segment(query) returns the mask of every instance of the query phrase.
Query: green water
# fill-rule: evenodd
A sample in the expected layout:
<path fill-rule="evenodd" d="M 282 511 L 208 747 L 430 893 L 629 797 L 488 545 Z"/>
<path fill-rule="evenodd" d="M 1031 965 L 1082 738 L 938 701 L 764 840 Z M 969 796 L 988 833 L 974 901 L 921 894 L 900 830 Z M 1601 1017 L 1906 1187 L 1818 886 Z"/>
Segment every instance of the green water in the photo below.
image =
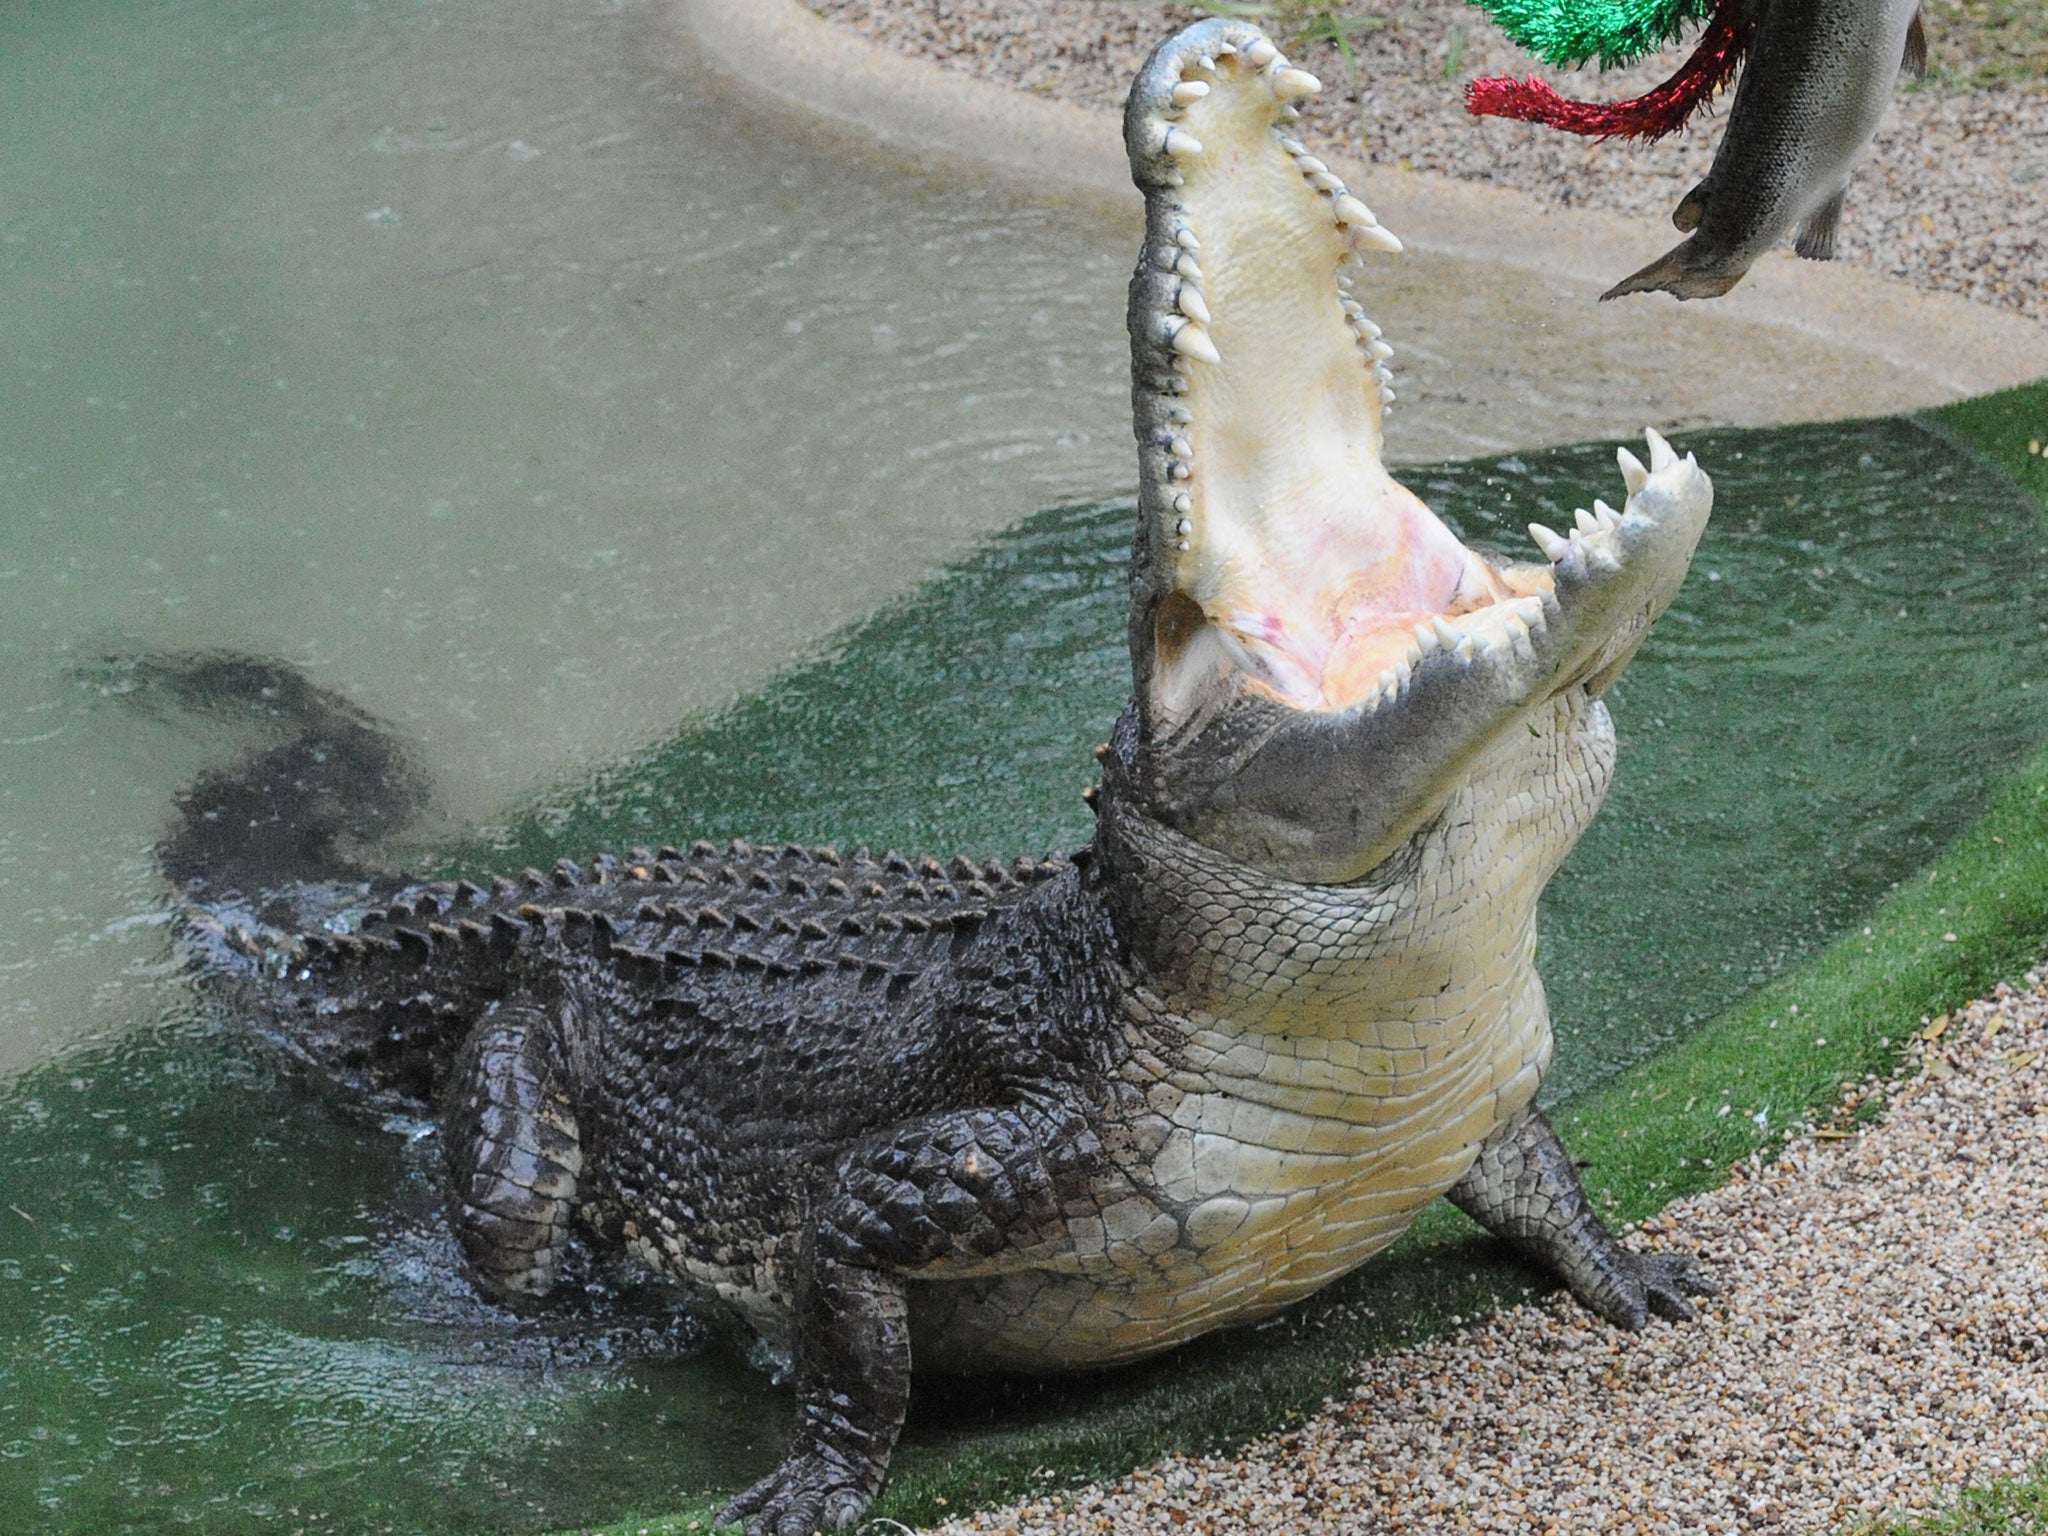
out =
<path fill-rule="evenodd" d="M 475 1304 L 458 1272 L 433 1187 L 433 1139 L 355 1111 L 278 1066 L 206 1002 L 159 980 L 160 1022 L 21 1077 L 0 1094 L 0 1401 L 0 1523 L 44 1529 L 539 1531 L 665 1506 L 746 1480 L 773 1461 L 788 1401 L 729 1347 L 608 1271 L 550 1318 L 523 1323 Z M 1552 1094 L 1580 1092 L 1836 935 L 1975 816 L 2004 769 L 2042 734 L 2048 597 L 2026 579 L 2048 552 L 2032 499 L 1973 456 L 1909 421 L 1702 436 L 1689 442 L 1717 477 L 1717 511 L 1691 580 L 1614 698 L 1625 754 L 1614 797 L 1547 898 L 1544 957 L 1561 1038 Z M 1124 691 L 1121 582 L 1129 508 L 1107 504 L 1037 514 L 729 710 L 565 791 L 444 857 L 453 865 L 522 861 L 669 836 L 801 837 L 992 853 L 1069 846 L 1085 834 L 1088 755 Z M 1471 540 L 1513 550 L 1523 521 L 1554 520 L 1614 478 L 1611 449 L 1585 447 L 1419 471 L 1410 478 Z M 985 1413 L 1012 1427 L 1071 1412 L 1075 1388 L 959 1398 L 912 1431 L 913 1445 Z M 115 715 L 144 744 L 163 728 Z"/>
<path fill-rule="evenodd" d="M 8 1206 L 0 1253 L 0 1525 L 10 1531 L 332 1531 L 481 1532 L 546 1528 L 724 1481 L 770 1457 L 783 1429 L 784 1402 L 658 1296 L 607 1283 L 552 1318 L 523 1323 L 478 1305 L 461 1279 L 433 1180 L 434 1141 L 347 1111 L 292 1080 L 245 1038 L 182 1019 L 27 1079 L 0 1100 Z"/>
<path fill-rule="evenodd" d="M 994 531 L 1052 502 L 1101 494 L 1130 475 L 1127 353 L 1120 329 L 1130 254 L 1121 228 L 872 163 L 729 100 L 649 0 L 65 0 L 0 0 L 0 736 L 0 1075 L 157 1012 L 146 969 L 156 936 L 132 920 L 155 901 L 144 847 L 163 818 L 167 789 L 209 750 L 193 736 L 139 738 L 88 708 L 67 674 L 99 652 L 228 645 L 286 657 L 398 724 L 438 782 L 450 825 L 502 816 L 535 788 L 664 737 L 684 715 L 724 705 Z"/>
<path fill-rule="evenodd" d="M 1548 1093 L 1565 1098 L 1609 1076 L 1815 950 L 1966 825 L 2048 719 L 2048 590 L 2038 579 L 2048 540 L 2028 493 L 1966 451 L 1908 420 L 1689 437 L 1716 484 L 1716 510 L 1689 581 L 1613 694 L 1623 764 L 1606 808 L 1546 895 L 1542 961 L 1560 1042 Z M 820 840 L 990 854 L 1072 847 L 1087 837 L 1088 746 L 1102 739 L 1129 686 L 1122 628 L 1130 507 L 1116 504 L 1046 512 L 997 539 L 972 561 L 730 712 L 599 778 L 555 795 L 472 857 L 512 865 L 679 834 Z M 1595 445 L 1404 471 L 1404 478 L 1469 541 L 1525 560 L 1528 521 L 1567 525 L 1573 507 L 1619 487 L 1611 447 Z"/>

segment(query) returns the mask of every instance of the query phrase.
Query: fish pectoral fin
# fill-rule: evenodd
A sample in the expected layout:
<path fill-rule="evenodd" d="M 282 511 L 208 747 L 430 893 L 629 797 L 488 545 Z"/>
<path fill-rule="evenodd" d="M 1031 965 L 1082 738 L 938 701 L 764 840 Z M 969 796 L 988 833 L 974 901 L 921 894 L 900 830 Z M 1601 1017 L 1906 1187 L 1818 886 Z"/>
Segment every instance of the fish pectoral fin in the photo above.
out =
<path fill-rule="evenodd" d="M 1927 72 L 1928 54 L 1923 18 L 1924 8 L 1916 10 L 1907 30 L 1901 65 L 1903 72 L 1918 80 L 1924 78 Z"/>
<path fill-rule="evenodd" d="M 1670 222 L 1681 232 L 1690 233 L 1698 227 L 1704 216 L 1711 190 L 1709 179 L 1703 179 L 1688 192 L 1673 211 Z"/>
<path fill-rule="evenodd" d="M 1794 247 L 1798 257 L 1814 260 L 1831 260 L 1835 257 L 1839 225 L 1847 187 L 1839 190 L 1807 218 L 1799 228 Z"/>

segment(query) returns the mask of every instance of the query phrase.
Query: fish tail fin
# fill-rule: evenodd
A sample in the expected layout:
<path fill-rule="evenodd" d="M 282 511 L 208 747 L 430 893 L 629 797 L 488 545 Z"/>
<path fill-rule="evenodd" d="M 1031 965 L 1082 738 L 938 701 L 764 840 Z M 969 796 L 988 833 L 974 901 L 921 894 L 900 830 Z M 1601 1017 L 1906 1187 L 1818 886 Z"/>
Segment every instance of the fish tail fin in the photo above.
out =
<path fill-rule="evenodd" d="M 1817 209 L 1800 225 L 1795 241 L 1794 251 L 1801 258 L 1824 261 L 1834 259 L 1846 188 L 1838 191 Z"/>
<path fill-rule="evenodd" d="M 1689 239 L 1615 285 L 1600 296 L 1602 302 L 1631 294 L 1661 291 L 1670 293 L 1681 300 L 1719 297 L 1730 291 L 1746 273 L 1746 268 L 1732 272 L 1696 269 L 1691 260 L 1693 242 Z"/>
<path fill-rule="evenodd" d="M 148 709 L 250 726 L 254 741 L 235 762 L 205 771 L 177 796 L 177 817 L 156 850 L 166 877 L 195 900 L 212 901 L 234 893 L 250 901 L 291 887 L 368 878 L 383 872 L 366 862 L 366 848 L 403 830 L 417 819 L 430 800 L 424 782 L 386 728 L 348 700 L 313 684 L 299 670 L 276 660 L 221 651 L 155 654 L 109 660 L 95 675 L 104 688 Z"/>

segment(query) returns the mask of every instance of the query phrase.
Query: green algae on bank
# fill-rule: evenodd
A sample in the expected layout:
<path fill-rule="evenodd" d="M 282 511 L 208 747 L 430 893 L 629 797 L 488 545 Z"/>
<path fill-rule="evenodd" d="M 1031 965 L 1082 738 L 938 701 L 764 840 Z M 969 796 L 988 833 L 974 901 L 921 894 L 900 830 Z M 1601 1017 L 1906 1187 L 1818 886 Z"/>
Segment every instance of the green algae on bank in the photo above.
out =
<path fill-rule="evenodd" d="M 1980 824 L 1925 873 L 1879 907 L 1861 931 L 1660 1057 L 1573 1103 L 1560 1118 L 1591 1193 L 1611 1222 L 1637 1222 L 1680 1195 L 1721 1183 L 1730 1165 L 1783 1140 L 1783 1128 L 1834 1103 L 1841 1080 L 1890 1070 L 1910 1030 L 2021 969 L 2048 946 L 2048 751 L 2031 758 Z M 1513 1260 L 1454 1209 L 1439 1204 L 1390 1253 L 1261 1329 L 1205 1339 L 1164 1360 L 1095 1381 L 1041 1384 L 1028 1412 L 1014 1405 L 1012 1421 L 977 1430 L 937 1429 L 972 1414 L 968 1389 L 938 1386 L 921 1405 L 875 1514 L 914 1525 L 1063 1486 L 1117 1476 L 1171 1451 L 1226 1449 L 1296 1419 L 1346 1389 L 1352 1361 L 1436 1337 L 1469 1317 L 1548 1289 L 1547 1280 Z M 702 1506 L 676 1516 L 617 1524 L 607 1536 L 709 1529 Z M 1724 1088 L 1745 1112 L 1718 1114 Z M 1760 1123 L 1753 1107 L 1773 1108 Z"/>
<path fill-rule="evenodd" d="M 1680 1195 L 1721 1183 L 1730 1165 L 1782 1140 L 1786 1127 L 1833 1104 L 1842 1080 L 1890 1070 L 1909 1031 L 2027 965 L 2048 948 L 2048 750 L 2028 758 L 1973 826 L 1818 954 L 1658 1054 L 1572 1101 L 1561 1117 L 1594 1197 L 1612 1220 L 1638 1221 Z M 928 1383 L 876 1515 L 911 1524 L 1120 1473 L 1169 1451 L 1228 1447 L 1299 1416 L 1344 1388 L 1352 1360 L 1422 1340 L 1545 1284 L 1448 1206 L 1438 1206 L 1388 1255 L 1261 1329 L 1205 1339 L 1165 1359 L 1095 1380 L 1010 1385 Z M 2021 525 L 2022 561 L 1991 560 L 1984 579 L 2002 591 L 2012 570 L 2037 567 L 2048 532 L 2038 519 L 2048 500 L 2048 459 L 2026 448 L 2048 436 L 2048 384 L 1963 403 L 1912 424 L 1991 474 Z M 626 1521 L 608 1534 L 708 1530 L 712 1501 L 655 1521 Z M 2002 740 L 1965 741 L 1966 751 L 2021 751 L 2041 735 L 2037 699 Z M 2037 682 L 2044 681 L 2037 657 L 2012 683 Z M 1910 648 L 1917 625 L 1897 640 Z"/>
<path fill-rule="evenodd" d="M 2022 1477 L 1998 1480 L 1965 1491 L 1950 1510 L 1928 1518 L 1860 1524 L 1845 1528 L 1840 1536 L 2035 1536 L 2048 1529 L 2048 1461 Z"/>

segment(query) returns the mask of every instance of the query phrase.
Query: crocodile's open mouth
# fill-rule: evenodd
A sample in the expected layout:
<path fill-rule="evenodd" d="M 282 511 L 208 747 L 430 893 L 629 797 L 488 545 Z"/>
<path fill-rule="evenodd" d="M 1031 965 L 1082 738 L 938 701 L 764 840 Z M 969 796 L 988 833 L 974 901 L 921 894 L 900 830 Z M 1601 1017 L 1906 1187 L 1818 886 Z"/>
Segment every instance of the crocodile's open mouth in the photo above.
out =
<path fill-rule="evenodd" d="M 1160 600 L 1155 612 L 1155 681 L 1166 704 L 1227 657 L 1263 690 L 1299 709 L 1344 709 L 1372 698 L 1437 647 L 1516 640 L 1541 627 L 1553 576 L 1544 564 L 1499 568 L 1469 549 L 1382 465 L 1382 416 L 1394 398 L 1391 347 L 1360 301 L 1369 266 L 1402 248 L 1342 180 L 1292 136 L 1297 102 L 1321 88 L 1251 27 L 1215 22 L 1191 29 L 1153 59 L 1133 93 L 1126 126 L 1133 163 L 1151 194 L 1150 240 L 1134 287 L 1132 323 L 1143 378 L 1148 349 L 1156 354 L 1159 396 L 1138 418 L 1156 524 L 1151 531 Z"/>
<path fill-rule="evenodd" d="M 1134 555 L 1131 636 L 1136 702 L 1132 793 L 1147 815 L 1233 856 L 1297 880 L 1334 884 L 1361 878 L 1434 814 L 1481 756 L 1559 700 L 1577 717 L 1619 671 L 1679 586 L 1712 505 L 1711 486 L 1697 465 L 1649 433 L 1650 464 L 1619 452 L 1628 500 L 1619 513 L 1596 500 L 1565 534 L 1531 524 L 1532 560 L 1498 563 L 1467 547 L 1382 464 L 1382 422 L 1395 394 L 1390 347 L 1363 302 L 1369 271 L 1401 248 L 1361 200 L 1293 136 L 1298 103 L 1320 89 L 1249 22 L 1213 17 L 1163 43 L 1139 73 L 1125 115 L 1126 150 L 1147 206 L 1147 238 L 1131 288 L 1134 421 L 1140 456 L 1140 520 Z"/>

